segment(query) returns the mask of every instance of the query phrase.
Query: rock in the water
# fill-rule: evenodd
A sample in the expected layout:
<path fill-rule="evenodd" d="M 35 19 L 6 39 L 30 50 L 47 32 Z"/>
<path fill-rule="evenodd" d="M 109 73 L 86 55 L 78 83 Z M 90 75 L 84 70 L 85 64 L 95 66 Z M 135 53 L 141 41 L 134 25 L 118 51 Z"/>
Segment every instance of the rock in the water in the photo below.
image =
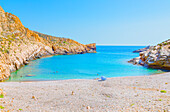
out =
<path fill-rule="evenodd" d="M 139 57 L 135 58 L 131 59 L 133 60 L 127 61 L 130 63 L 142 65 L 150 68 L 161 69 L 163 69 L 170 70 L 170 39 L 168 40 L 163 42 L 146 50 L 147 51 L 140 52 Z"/>
<path fill-rule="evenodd" d="M 28 77 L 32 77 L 36 75 L 29 74 L 25 76 Z"/>

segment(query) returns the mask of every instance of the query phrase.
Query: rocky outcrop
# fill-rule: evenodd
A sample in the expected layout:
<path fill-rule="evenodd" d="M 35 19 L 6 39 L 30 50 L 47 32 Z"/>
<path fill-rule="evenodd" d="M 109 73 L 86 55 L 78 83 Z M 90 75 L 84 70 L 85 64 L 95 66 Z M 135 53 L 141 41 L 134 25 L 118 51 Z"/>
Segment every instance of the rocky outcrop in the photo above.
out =
<path fill-rule="evenodd" d="M 144 66 L 151 68 L 159 69 L 163 69 L 170 70 L 170 39 L 168 40 L 163 42 L 155 46 L 154 46 L 143 52 L 141 52 L 139 53 L 139 57 L 135 58 L 134 58 L 128 62 L 131 63 L 136 64 Z"/>
<path fill-rule="evenodd" d="M 51 44 L 52 42 L 52 48 L 55 54 L 76 54 L 91 53 L 95 53 L 96 51 L 96 44 L 94 43 L 85 45 L 77 42 L 78 41 L 71 40 L 73 39 L 66 38 L 56 37 L 44 34 L 34 31 L 36 33 L 40 36 L 48 41 L 50 41 Z"/>
<path fill-rule="evenodd" d="M 88 52 L 96 52 L 96 43 L 91 43 L 93 44 L 88 44 L 86 45 L 88 49 Z"/>
<path fill-rule="evenodd" d="M 147 50 L 152 48 L 152 46 L 147 46 L 147 47 L 133 51 L 133 53 L 138 53 L 142 52 L 147 51 Z"/>
<path fill-rule="evenodd" d="M 65 38 L 56 37 L 44 34 L 38 32 L 32 31 L 27 28 L 25 28 L 23 24 L 21 22 L 18 17 L 10 13 L 5 12 L 2 8 L 1 6 L 0 9 L 0 80 L 7 79 L 10 75 L 10 73 L 29 63 L 30 60 L 33 60 L 39 58 L 43 56 L 52 55 L 58 55 L 75 54 L 92 53 L 96 52 L 96 48 L 95 44 L 91 44 L 85 45 L 77 42 L 71 39 Z"/>

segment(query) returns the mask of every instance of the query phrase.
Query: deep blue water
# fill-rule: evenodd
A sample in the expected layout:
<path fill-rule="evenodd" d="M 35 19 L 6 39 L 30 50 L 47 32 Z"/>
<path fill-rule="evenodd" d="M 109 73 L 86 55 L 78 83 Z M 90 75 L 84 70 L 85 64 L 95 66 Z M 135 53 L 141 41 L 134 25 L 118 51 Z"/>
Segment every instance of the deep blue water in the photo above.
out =
<path fill-rule="evenodd" d="M 148 69 L 144 67 L 130 64 L 131 63 L 127 63 L 127 61 L 135 57 L 139 56 L 139 54 L 137 53 L 133 53 L 131 52 L 135 50 L 146 46 L 97 46 L 97 53 L 92 53 L 73 55 L 63 55 L 48 57 L 31 61 L 30 64 L 23 67 L 15 72 L 11 73 L 11 78 L 7 81 L 21 81 L 42 80 L 55 80 L 76 79 L 89 79 L 100 78 L 100 76 L 111 77 L 133 76 L 152 75 L 150 74 L 158 73 L 162 72 L 157 70 L 152 69 Z M 28 75 L 33 75 L 29 78 Z"/>

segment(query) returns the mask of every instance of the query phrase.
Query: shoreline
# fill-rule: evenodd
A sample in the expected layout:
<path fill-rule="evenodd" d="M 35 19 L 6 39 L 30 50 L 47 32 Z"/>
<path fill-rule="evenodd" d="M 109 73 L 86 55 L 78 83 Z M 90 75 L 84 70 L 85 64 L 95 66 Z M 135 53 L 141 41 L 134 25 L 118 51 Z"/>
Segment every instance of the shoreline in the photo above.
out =
<path fill-rule="evenodd" d="M 56 81 L 62 81 L 75 80 L 99 80 L 96 78 L 92 78 L 94 79 L 70 79 L 56 80 L 32 80 L 18 81 L 10 81 L 8 82 L 9 79 L 1 81 L 0 82 L 0 83 L 5 82 L 9 83 L 10 82 L 43 82 Z M 142 77 L 146 76 L 159 75 L 163 74 L 170 73 L 170 71 L 164 72 L 166 71 L 162 71 L 162 73 L 154 73 L 150 75 L 134 76 L 129 76 L 115 77 L 109 77 L 106 79 L 118 78 L 122 78 L 135 77 Z M 158 68 L 158 70 L 159 70 L 159 69 Z M 100 80 L 100 77 L 99 78 Z"/>
<path fill-rule="evenodd" d="M 79 54 L 73 54 L 69 53 L 71 54 L 56 54 L 44 55 L 38 58 L 32 59 L 34 60 L 30 60 L 27 62 L 33 61 L 39 59 L 51 57 L 55 56 L 59 56 L 62 55 L 60 56 L 69 55 L 81 55 Z M 10 76 L 8 77 L 7 77 L 4 79 L 0 79 L 0 82 L 6 82 L 8 79 L 9 81 L 9 79 L 11 76 L 11 73 L 18 71 L 16 70 L 11 72 L 10 71 Z M 22 68 L 23 67 L 24 67 L 29 64 L 28 62 L 28 64 L 24 64 L 21 66 L 20 67 L 18 70 Z M 96 52 L 87 52 L 85 53 L 82 54 L 91 53 L 98 53 Z"/>

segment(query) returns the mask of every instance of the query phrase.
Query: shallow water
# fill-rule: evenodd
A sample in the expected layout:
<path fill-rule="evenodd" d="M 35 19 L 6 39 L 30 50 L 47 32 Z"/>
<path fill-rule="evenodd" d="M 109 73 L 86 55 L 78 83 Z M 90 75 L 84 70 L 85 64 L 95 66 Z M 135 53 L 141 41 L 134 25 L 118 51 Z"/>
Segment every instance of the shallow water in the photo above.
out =
<path fill-rule="evenodd" d="M 44 80 L 55 80 L 76 79 L 90 79 L 99 78 L 100 76 L 111 77 L 135 76 L 138 76 L 149 75 L 157 73 L 161 73 L 163 71 L 158 70 L 150 69 L 145 68 L 145 67 L 133 65 L 129 63 L 127 63 L 127 61 L 135 57 L 139 56 L 139 54 L 137 53 L 133 53 L 131 52 L 135 50 L 146 46 L 97 46 L 97 53 L 92 53 L 73 55 L 63 55 L 48 57 L 31 61 L 30 64 L 23 67 L 15 72 L 12 73 L 10 79 L 7 81 L 32 81 L 39 80 L 37 81 Z"/>

